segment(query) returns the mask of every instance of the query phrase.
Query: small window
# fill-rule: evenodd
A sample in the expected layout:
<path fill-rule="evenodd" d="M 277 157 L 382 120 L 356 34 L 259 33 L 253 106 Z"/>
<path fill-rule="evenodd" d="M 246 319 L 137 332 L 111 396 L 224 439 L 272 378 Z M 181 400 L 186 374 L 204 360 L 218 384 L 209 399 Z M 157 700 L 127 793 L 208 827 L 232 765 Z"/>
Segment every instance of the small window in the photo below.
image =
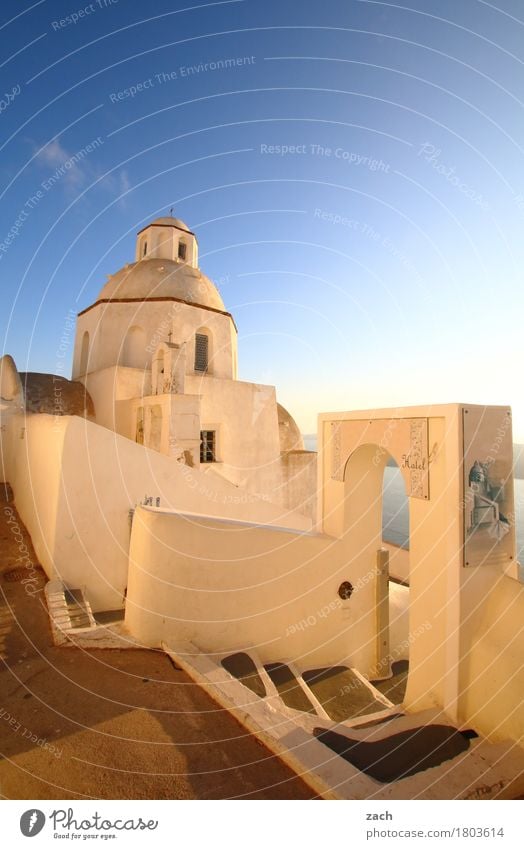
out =
<path fill-rule="evenodd" d="M 203 372 L 207 372 L 208 368 L 209 344 L 209 340 L 207 334 L 196 333 L 195 340 L 195 371 Z"/>
<path fill-rule="evenodd" d="M 201 431 L 200 435 L 201 439 L 200 448 L 200 462 L 205 463 L 216 462 L 216 432 L 207 430 L 205 431 Z"/>
<path fill-rule="evenodd" d="M 147 252 L 147 240 L 144 240 L 143 245 L 143 251 L 142 255 L 145 256 L 146 256 Z"/>
<path fill-rule="evenodd" d="M 178 257 L 180 260 L 185 261 L 186 259 L 187 247 L 185 243 L 181 241 L 180 240 L 178 247 Z"/>

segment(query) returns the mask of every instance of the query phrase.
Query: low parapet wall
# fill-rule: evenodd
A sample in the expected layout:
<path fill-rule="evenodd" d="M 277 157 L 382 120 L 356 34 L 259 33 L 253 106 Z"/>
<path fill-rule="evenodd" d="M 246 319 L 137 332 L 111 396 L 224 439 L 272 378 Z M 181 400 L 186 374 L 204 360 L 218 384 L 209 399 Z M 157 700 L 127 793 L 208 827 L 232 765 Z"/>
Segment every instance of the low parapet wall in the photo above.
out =
<path fill-rule="evenodd" d="M 16 414 L 3 422 L 2 441 L 3 473 L 13 488 L 17 509 L 32 538 L 35 550 L 49 578 L 60 577 L 68 586 L 84 588 L 94 611 L 123 607 L 127 584 L 130 531 L 130 511 L 148 495 L 170 509 L 201 513 L 203 503 L 211 516 L 238 516 L 248 520 L 306 529 L 312 524 L 305 518 L 230 484 L 211 472 L 190 468 L 152 450 L 147 449 L 105 428 L 78 417 Z"/>
<path fill-rule="evenodd" d="M 130 573 L 126 611 L 126 623 L 131 632 L 147 645 L 158 646 L 163 642 L 173 645 L 188 640 L 210 653 L 255 649 L 263 662 L 291 660 L 301 669 L 345 663 L 372 677 L 376 666 L 376 549 L 350 553 L 346 541 L 319 534 L 302 533 L 192 516 L 171 514 L 139 507 L 134 516 L 130 557 Z M 399 623 L 394 623 L 395 637 L 399 643 L 407 636 L 407 618 L 399 616 Z M 342 582 L 350 582 L 353 590 L 349 598 L 342 599 L 338 592 Z M 397 587 L 392 590 L 406 593 L 405 588 Z M 383 668 L 382 677 L 387 677 L 388 668 Z"/>

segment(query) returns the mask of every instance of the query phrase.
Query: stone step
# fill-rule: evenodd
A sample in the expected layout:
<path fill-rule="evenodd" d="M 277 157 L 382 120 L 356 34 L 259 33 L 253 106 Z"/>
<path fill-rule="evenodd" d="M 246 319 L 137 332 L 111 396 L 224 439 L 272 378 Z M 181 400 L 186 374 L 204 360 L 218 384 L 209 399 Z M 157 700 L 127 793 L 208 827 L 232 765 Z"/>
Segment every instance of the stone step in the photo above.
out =
<path fill-rule="evenodd" d="M 81 589 L 77 588 L 66 588 L 60 581 L 55 579 L 46 585 L 46 597 L 52 625 L 62 633 L 72 632 L 77 630 L 96 629 L 97 624 L 92 613 L 91 608 Z"/>

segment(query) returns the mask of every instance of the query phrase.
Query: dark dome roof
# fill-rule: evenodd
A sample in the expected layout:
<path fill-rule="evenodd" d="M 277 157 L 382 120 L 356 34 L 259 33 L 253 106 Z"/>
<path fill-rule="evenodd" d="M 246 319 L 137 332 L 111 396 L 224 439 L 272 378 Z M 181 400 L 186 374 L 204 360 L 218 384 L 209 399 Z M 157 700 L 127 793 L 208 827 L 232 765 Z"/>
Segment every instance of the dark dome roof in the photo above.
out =
<path fill-rule="evenodd" d="M 27 412 L 42 413 L 53 415 L 67 415 L 94 416 L 94 406 L 91 397 L 82 383 L 78 381 L 71 381 L 58 375 L 43 373 L 20 372 L 19 374 L 25 397 L 25 408 Z"/>

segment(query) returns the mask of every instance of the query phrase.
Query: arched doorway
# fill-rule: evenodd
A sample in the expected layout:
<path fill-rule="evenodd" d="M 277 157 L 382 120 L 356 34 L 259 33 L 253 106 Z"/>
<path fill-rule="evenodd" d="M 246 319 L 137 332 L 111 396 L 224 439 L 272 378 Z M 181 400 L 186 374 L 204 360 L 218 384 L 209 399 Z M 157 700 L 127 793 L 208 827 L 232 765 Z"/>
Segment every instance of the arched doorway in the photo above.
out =
<path fill-rule="evenodd" d="M 460 405 L 439 405 L 435 407 L 409 407 L 391 410 L 359 411 L 321 415 L 319 419 L 319 530 L 344 542 L 348 562 L 357 581 L 362 581 L 370 568 L 370 558 L 362 560 L 360 556 L 361 544 L 355 552 L 350 527 L 370 505 L 354 504 L 356 514 L 351 517 L 346 507 L 346 494 L 351 485 L 343 476 L 353 463 L 361 466 L 356 470 L 362 478 L 373 463 L 372 443 L 375 447 L 378 467 L 383 455 L 390 454 L 399 465 L 407 489 L 409 505 L 409 623 L 407 634 L 410 659 L 409 678 L 404 703 L 411 711 L 439 705 L 451 716 L 457 716 L 461 689 L 461 676 L 465 668 L 462 658 L 462 611 L 469 598 L 464 592 L 464 562 L 463 459 L 464 419 L 468 411 Z M 371 664 L 366 668 L 369 655 L 361 652 L 359 660 L 361 670 L 370 678 Z M 368 593 L 362 618 L 375 610 L 375 603 Z M 369 641 L 375 639 L 377 629 L 372 619 L 369 623 Z M 373 542 L 368 529 L 366 540 L 370 555 Z M 377 492 L 383 488 L 381 478 L 375 482 Z M 506 408 L 497 408 L 497 415 L 501 415 Z"/>
<path fill-rule="evenodd" d="M 386 535 L 396 531 L 399 542 L 409 540 L 409 504 L 404 476 L 391 455 L 383 448 L 375 444 L 360 444 L 349 456 L 340 475 L 343 486 L 342 512 L 339 517 L 354 559 L 358 559 L 357 572 L 366 579 L 375 583 L 376 645 L 376 659 L 371 681 L 378 690 L 395 704 L 402 703 L 407 685 L 409 665 L 409 588 L 406 581 L 390 576 L 389 559 L 394 563 L 399 551 L 409 557 L 407 551 L 384 541 L 384 522 L 386 518 Z"/>

